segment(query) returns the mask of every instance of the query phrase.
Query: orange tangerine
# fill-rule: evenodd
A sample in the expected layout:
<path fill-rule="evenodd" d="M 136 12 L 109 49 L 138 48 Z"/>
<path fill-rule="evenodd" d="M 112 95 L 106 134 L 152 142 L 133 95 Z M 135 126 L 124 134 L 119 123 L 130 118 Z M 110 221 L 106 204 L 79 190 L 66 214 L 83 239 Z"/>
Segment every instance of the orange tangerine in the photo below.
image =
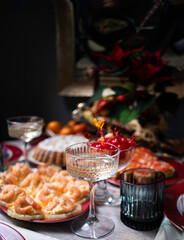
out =
<path fill-rule="evenodd" d="M 79 133 L 83 133 L 86 129 L 87 126 L 86 123 L 81 123 L 74 125 L 72 128 L 72 129 L 75 134 Z"/>
<path fill-rule="evenodd" d="M 70 128 L 71 127 L 65 126 L 60 130 L 59 134 L 62 135 L 67 135 L 72 134 L 72 129 Z"/>
<path fill-rule="evenodd" d="M 75 125 L 76 125 L 76 121 L 74 120 L 70 120 L 67 124 L 67 126 L 72 127 Z"/>
<path fill-rule="evenodd" d="M 59 133 L 62 127 L 61 123 L 58 121 L 51 121 L 47 124 L 47 128 L 55 133 Z"/>

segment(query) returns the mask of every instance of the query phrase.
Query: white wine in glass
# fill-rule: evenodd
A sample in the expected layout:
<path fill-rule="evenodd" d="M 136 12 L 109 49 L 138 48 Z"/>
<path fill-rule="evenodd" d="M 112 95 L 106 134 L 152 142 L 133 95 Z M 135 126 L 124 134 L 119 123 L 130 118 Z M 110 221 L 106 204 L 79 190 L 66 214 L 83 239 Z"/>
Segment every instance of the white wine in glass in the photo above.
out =
<path fill-rule="evenodd" d="M 81 237 L 93 239 L 97 239 L 109 235 L 113 230 L 115 225 L 113 221 L 107 217 L 102 215 L 98 215 L 95 213 L 94 198 L 93 189 L 96 182 L 107 179 L 113 176 L 117 172 L 119 160 L 119 155 L 120 151 L 119 148 L 111 144 L 107 143 L 105 148 L 101 149 L 93 147 L 91 143 L 87 142 L 88 143 L 82 143 L 74 144 L 65 149 L 66 155 L 66 167 L 69 174 L 74 177 L 80 179 L 87 180 L 89 184 L 90 192 L 90 200 L 89 213 L 87 219 L 82 219 L 84 218 L 73 220 L 71 227 L 73 232 L 77 235 Z M 113 148 L 113 156 L 109 152 L 109 148 Z"/>
<path fill-rule="evenodd" d="M 8 132 L 10 137 L 16 138 L 23 141 L 24 145 L 24 161 L 28 161 L 27 156 L 27 143 L 28 143 L 33 139 L 40 136 L 42 134 L 42 130 L 44 125 L 44 122 L 42 118 L 37 116 L 14 116 L 16 117 L 11 117 L 7 119 L 8 128 Z"/>

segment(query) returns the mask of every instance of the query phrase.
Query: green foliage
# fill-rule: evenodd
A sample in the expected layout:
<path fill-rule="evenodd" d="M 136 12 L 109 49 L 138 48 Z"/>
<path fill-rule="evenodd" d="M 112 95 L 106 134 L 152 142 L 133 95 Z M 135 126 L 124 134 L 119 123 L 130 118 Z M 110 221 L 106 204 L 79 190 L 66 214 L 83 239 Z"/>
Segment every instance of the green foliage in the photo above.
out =
<path fill-rule="evenodd" d="M 115 87 L 111 87 L 111 88 L 115 93 L 116 96 L 124 94 L 126 92 L 125 89 L 122 88 L 118 86 L 113 86 Z"/>
<path fill-rule="evenodd" d="M 107 88 L 107 85 L 100 85 L 96 91 L 95 92 L 93 96 L 87 101 L 87 105 L 90 105 L 94 102 L 100 99 L 101 97 L 102 99 L 102 93 L 105 88 Z"/>
<path fill-rule="evenodd" d="M 105 65 L 110 69 L 117 69 L 115 67 L 111 62 L 104 59 L 100 59 L 99 61 L 99 65 Z"/>
<path fill-rule="evenodd" d="M 147 95 L 145 98 L 137 98 L 137 108 L 139 109 L 140 113 L 144 112 L 146 110 L 151 107 L 151 106 L 156 100 L 156 96 Z"/>
<path fill-rule="evenodd" d="M 111 120 L 118 119 L 124 125 L 125 125 L 134 119 L 139 119 L 141 120 L 146 118 L 152 120 L 153 115 L 159 119 L 161 114 L 168 112 L 172 114 L 175 114 L 180 102 L 176 94 L 166 92 L 166 86 L 174 86 L 174 79 L 176 78 L 177 74 L 173 72 L 173 67 L 168 66 L 168 63 L 161 58 L 161 50 L 154 52 L 149 52 L 143 48 L 126 51 L 116 44 L 112 50 L 108 55 L 98 54 L 96 55 L 100 58 L 99 62 L 101 66 L 100 69 L 110 76 L 121 76 L 122 80 L 118 87 L 110 87 L 114 93 L 112 98 L 108 101 L 101 102 L 95 104 L 96 112 L 93 114 L 101 114 L 105 116 L 103 110 L 107 110 L 107 113 Z M 104 89 L 109 87 L 105 85 L 101 85 L 87 103 L 89 106 L 99 99 L 108 100 L 107 98 L 103 99 L 102 94 Z M 152 111 L 145 111 L 152 107 Z M 162 123 L 165 127 L 164 119 Z"/>
<path fill-rule="evenodd" d="M 127 109 L 129 108 L 125 109 L 122 111 L 121 110 L 120 116 L 120 120 L 123 126 L 124 125 L 125 125 L 134 119 L 138 118 L 140 114 L 140 111 L 137 109 Z"/>
<path fill-rule="evenodd" d="M 136 87 L 135 88 L 135 84 L 126 84 L 122 83 L 121 82 L 120 87 L 129 91 L 134 91 Z"/>
<path fill-rule="evenodd" d="M 111 120 L 115 119 L 119 119 L 122 124 L 123 125 L 124 125 L 133 120 L 139 118 L 142 113 L 146 110 L 151 107 L 151 105 L 155 103 L 156 98 L 155 96 L 147 95 L 144 97 L 142 97 L 140 96 L 134 99 L 134 101 L 131 106 L 129 103 L 129 102 L 118 103 L 114 105 L 111 111 Z"/>

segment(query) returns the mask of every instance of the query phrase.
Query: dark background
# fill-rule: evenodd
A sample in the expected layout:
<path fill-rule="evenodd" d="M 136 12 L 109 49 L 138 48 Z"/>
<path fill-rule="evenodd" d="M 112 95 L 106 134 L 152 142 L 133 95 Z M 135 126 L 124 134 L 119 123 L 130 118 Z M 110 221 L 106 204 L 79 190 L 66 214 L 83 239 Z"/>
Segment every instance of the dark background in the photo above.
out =
<path fill-rule="evenodd" d="M 56 40 L 55 17 L 54 5 L 52 0 L 0 0 L 0 88 L 0 134 L 1 140 L 9 139 L 7 132 L 6 118 L 17 115 L 38 115 L 44 118 L 46 124 L 52 120 L 59 120 L 64 126 L 71 118 L 71 113 L 76 107 L 77 103 L 88 100 L 85 98 L 62 97 L 57 94 L 56 52 Z M 183 122 L 184 118 L 184 101 L 182 101 L 175 117 L 170 117 L 168 120 L 170 127 L 168 135 L 173 138 L 183 138 L 184 134 Z"/>
<path fill-rule="evenodd" d="M 38 115 L 44 118 L 45 122 L 47 123 L 52 120 L 59 120 L 64 125 L 67 121 L 71 119 L 71 113 L 76 107 L 77 103 L 86 100 L 81 98 L 62 97 L 57 95 L 56 54 L 56 41 L 55 18 L 54 6 L 52 0 L 39 0 L 35 1 L 31 0 L 0 0 L 0 57 L 1 61 L 0 66 L 0 79 L 1 83 L 0 88 L 0 100 L 1 104 L 0 121 L 1 139 L 4 140 L 8 139 L 6 120 L 9 117 L 17 115 Z"/>

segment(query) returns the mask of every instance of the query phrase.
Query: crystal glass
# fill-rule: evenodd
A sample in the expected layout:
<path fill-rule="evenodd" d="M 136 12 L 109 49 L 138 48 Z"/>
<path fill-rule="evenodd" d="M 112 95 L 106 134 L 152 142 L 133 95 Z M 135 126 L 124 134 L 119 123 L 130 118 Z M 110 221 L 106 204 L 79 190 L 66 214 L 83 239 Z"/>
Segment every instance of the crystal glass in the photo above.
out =
<path fill-rule="evenodd" d="M 66 168 L 69 174 L 74 177 L 80 179 L 87 180 L 89 184 L 90 192 L 90 200 L 89 213 L 87 219 L 85 219 L 82 217 L 77 219 L 73 221 L 71 227 L 73 232 L 77 235 L 81 237 L 93 239 L 97 239 L 106 236 L 112 232 L 115 226 L 113 221 L 107 217 L 102 215 L 95 214 L 94 195 L 94 184 L 99 181 L 107 179 L 113 176 L 118 170 L 119 156 L 120 151 L 119 148 L 109 143 L 105 144 L 103 149 L 92 147 L 91 142 L 86 143 L 80 143 L 69 146 L 65 151 L 66 153 Z"/>
<path fill-rule="evenodd" d="M 146 168 L 136 168 L 134 169 L 130 169 L 123 172 L 120 176 L 120 181 L 121 203 L 121 219 L 124 224 L 131 228 L 142 231 L 147 230 L 151 230 L 155 229 L 159 227 L 163 218 L 164 189 L 165 185 L 165 177 L 164 173 L 154 169 Z"/>
<path fill-rule="evenodd" d="M 105 205 L 116 206 L 120 205 L 120 196 L 117 197 L 112 193 L 108 190 L 107 185 L 107 180 L 103 180 L 105 181 L 100 181 L 95 189 L 95 202 L 99 204 Z M 120 157 L 119 162 L 118 171 L 121 171 L 127 167 L 127 166 L 130 162 L 132 158 L 132 156 L 135 150 L 136 146 L 132 146 L 127 149 L 121 150 L 120 151 Z"/>
<path fill-rule="evenodd" d="M 16 138 L 23 141 L 24 145 L 24 155 L 23 159 L 20 160 L 22 161 L 26 161 L 30 160 L 27 157 L 27 144 L 33 139 L 40 136 L 42 134 L 42 130 L 44 125 L 44 122 L 42 118 L 37 116 L 14 116 L 16 117 L 11 117 L 7 119 L 8 128 L 8 132 L 10 137 Z"/>

